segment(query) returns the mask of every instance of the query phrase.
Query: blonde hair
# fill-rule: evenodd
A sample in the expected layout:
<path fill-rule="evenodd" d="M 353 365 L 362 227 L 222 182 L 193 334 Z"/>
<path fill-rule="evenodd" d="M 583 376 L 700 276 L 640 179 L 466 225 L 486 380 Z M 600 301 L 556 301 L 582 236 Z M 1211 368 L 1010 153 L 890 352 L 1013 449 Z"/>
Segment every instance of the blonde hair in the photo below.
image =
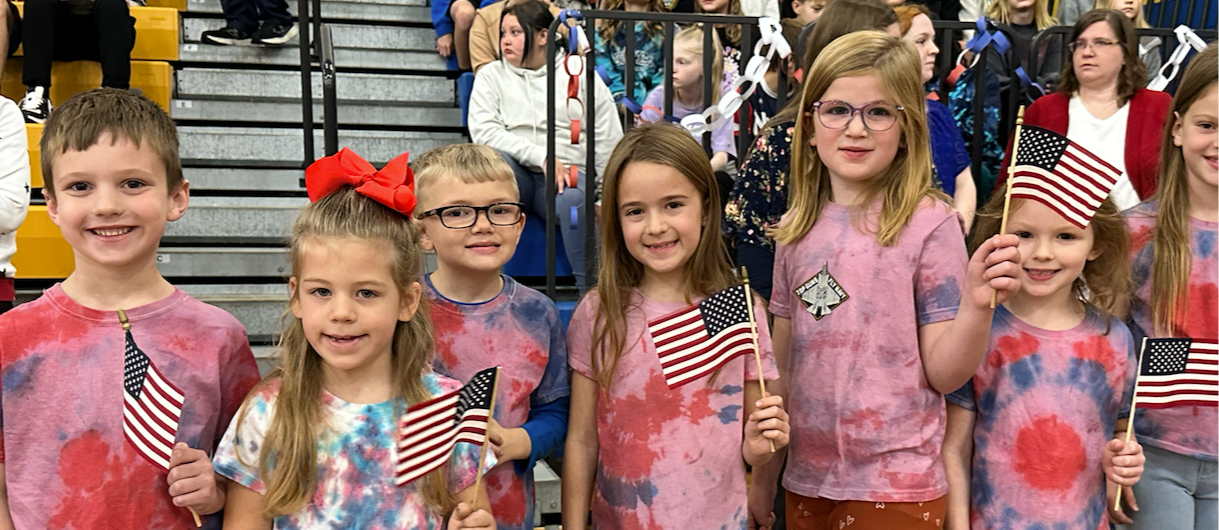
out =
<path fill-rule="evenodd" d="M 1189 180 L 1182 150 L 1174 141 L 1175 121 L 1164 129 L 1160 160 L 1160 181 L 1154 199 L 1158 201 L 1155 226 L 1153 230 L 1153 249 L 1151 303 L 1156 337 L 1167 337 L 1175 335 L 1178 329 L 1177 324 L 1183 322 L 1189 310 L 1188 284 L 1191 273 L 1193 252 L 1189 238 L 1190 211 Z M 1178 122 L 1183 120 L 1190 107 L 1219 82 L 1219 47 L 1212 43 L 1193 59 L 1186 69 L 1173 101 L 1172 110 Z"/>
<path fill-rule="evenodd" d="M 268 376 L 260 386 L 277 379 L 281 382 L 273 414 L 258 459 L 259 474 L 266 485 L 264 516 L 273 517 L 297 512 L 309 501 L 316 487 L 317 439 L 326 424 L 325 412 L 321 406 L 323 387 L 323 360 L 306 338 L 301 319 L 288 312 L 284 316 L 284 330 L 278 345 L 282 358 L 283 366 Z M 423 257 L 419 231 L 412 220 L 358 193 L 351 186 L 343 188 L 305 207 L 295 222 L 289 245 L 293 276 L 300 278 L 304 253 L 319 238 L 353 238 L 380 245 L 390 257 L 391 273 L 396 286 L 403 294 L 421 277 Z M 397 323 L 392 342 L 391 373 L 393 387 L 408 407 L 432 398 L 420 375 L 427 372 L 434 349 L 434 338 L 426 298 L 422 298 L 412 320 Z M 419 479 L 416 484 L 428 507 L 441 513 L 448 514 L 455 505 L 445 482 L 445 471 L 443 467 Z M 238 416 L 238 424 L 243 423 L 249 401 L 248 397 Z M 295 302 L 300 297 L 299 286 L 290 294 Z M 240 447 L 243 443 L 238 435 L 235 445 Z"/>
<path fill-rule="evenodd" d="M 740 24 L 727 24 L 725 32 L 730 42 L 723 43 L 723 46 L 728 46 L 739 47 L 741 43 L 742 30 Z M 743 11 L 741 5 L 741 0 L 728 0 L 727 15 L 743 16 Z M 703 10 L 701 2 L 695 2 L 695 12 L 700 14 L 709 13 Z"/>
<path fill-rule="evenodd" d="M 815 134 L 813 105 L 835 80 L 844 77 L 876 75 L 886 95 L 903 108 L 897 115 L 903 144 L 887 168 L 869 182 L 860 202 L 852 208 L 853 222 L 862 229 L 873 231 L 882 247 L 894 244 L 924 199 L 931 197 L 947 201 L 947 197 L 931 188 L 931 163 L 925 103 L 921 83 L 921 66 L 914 48 L 902 40 L 877 31 L 859 31 L 836 39 L 823 50 L 806 77 L 796 127 L 792 143 L 792 158 L 789 187 L 788 214 L 772 234 L 778 243 L 789 245 L 798 241 L 811 229 L 830 200 L 831 190 L 829 171 L 809 143 Z M 881 211 L 875 227 L 858 222 L 877 199 L 882 199 Z"/>
<path fill-rule="evenodd" d="M 469 143 L 463 143 L 438 147 L 427 152 L 411 162 L 410 166 L 414 176 L 416 194 L 422 204 L 425 191 L 446 175 L 464 184 L 495 182 L 511 182 L 516 190 L 514 173 L 505 160 L 491 147 Z"/>
<path fill-rule="evenodd" d="M 985 16 L 999 23 L 1006 24 L 1011 24 L 1011 13 L 1010 0 L 992 0 L 986 9 Z M 1057 24 L 1057 19 L 1048 12 L 1048 0 L 1035 0 L 1034 7 L 1034 19 L 1037 30 L 1040 31 Z"/>
<path fill-rule="evenodd" d="M 687 302 L 700 295 L 709 295 L 735 284 L 736 280 L 729 265 L 727 250 L 719 233 L 723 213 L 720 205 L 716 180 L 704 151 L 686 130 L 667 123 L 657 123 L 634 128 L 621 139 L 610 156 L 606 169 L 603 202 L 608 209 L 601 219 L 601 235 L 600 266 L 596 288 L 599 304 L 592 332 L 592 369 L 600 386 L 609 389 L 622 352 L 641 337 L 627 338 L 626 314 L 633 309 L 631 291 L 639 285 L 644 275 L 644 266 L 631 255 L 624 242 L 618 207 L 622 172 L 633 163 L 646 162 L 671 167 L 686 177 L 700 194 L 704 220 L 699 242 L 692 257 L 684 265 L 684 290 Z"/>
<path fill-rule="evenodd" d="M 722 90 L 721 83 L 724 78 L 723 68 L 724 58 L 724 51 L 716 31 L 711 28 L 710 33 L 712 37 L 713 49 L 713 56 L 710 62 L 712 67 L 710 75 L 712 91 L 711 96 L 711 105 L 718 104 Z M 704 30 L 702 24 L 696 24 L 684 28 L 674 36 L 674 46 L 683 45 L 688 51 L 698 54 L 702 60 L 704 52 Z M 709 72 L 703 71 L 702 76 L 708 76 Z M 701 107 L 701 101 L 697 103 Z"/>
<path fill-rule="evenodd" d="M 1149 28 L 1150 26 L 1146 21 L 1143 7 L 1142 0 L 1136 0 L 1137 6 L 1135 16 L 1132 21 L 1133 26 L 1137 28 Z M 1114 0 L 1095 0 L 1092 9 L 1111 9 L 1120 11 L 1121 10 L 1114 6 Z"/>

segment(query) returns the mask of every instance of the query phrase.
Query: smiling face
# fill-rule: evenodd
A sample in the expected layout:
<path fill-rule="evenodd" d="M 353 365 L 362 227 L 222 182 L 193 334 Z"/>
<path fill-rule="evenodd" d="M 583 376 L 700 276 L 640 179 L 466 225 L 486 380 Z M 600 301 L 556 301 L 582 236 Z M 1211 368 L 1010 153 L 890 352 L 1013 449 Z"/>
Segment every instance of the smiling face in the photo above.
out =
<path fill-rule="evenodd" d="M 901 144 L 902 128 L 900 117 L 892 127 L 884 131 L 873 131 L 866 128 L 860 115 L 853 116 L 845 127 L 833 129 L 824 126 L 816 115 L 817 111 L 810 108 L 811 113 L 807 118 L 815 130 L 809 142 L 829 172 L 831 183 L 835 190 L 844 189 L 860 189 L 869 181 L 882 173 L 893 161 Z M 879 77 L 869 75 L 841 77 L 833 81 L 819 100 L 823 102 L 840 101 L 857 108 L 876 103 L 895 105 L 894 101 L 884 93 Z M 882 112 L 874 107 L 872 112 Z"/>
<path fill-rule="evenodd" d="M 1022 297 L 1061 299 L 1064 305 L 1071 300 L 1074 281 L 1081 275 L 1087 262 L 1099 257 L 1099 251 L 1093 250 L 1094 237 L 1092 228 L 1080 229 L 1040 202 L 1031 200 L 1019 200 L 1019 204 L 1013 204 L 1008 218 L 1008 233 L 1015 234 L 1020 238 L 1019 249 L 1021 260 L 1021 288 L 1017 296 Z"/>
<path fill-rule="evenodd" d="M 363 373 L 389 373 L 394 333 L 399 321 L 409 321 L 415 314 L 421 295 L 421 285 L 415 281 L 402 292 L 393 281 L 388 241 L 327 237 L 312 237 L 305 241 L 300 256 L 300 268 L 288 283 L 292 292 L 291 311 L 301 320 L 306 338 L 323 360 L 327 374 L 338 371 L 350 374 Z"/>
<path fill-rule="evenodd" d="M 55 158 L 52 164 L 54 176 L 54 196 L 47 199 L 48 213 L 74 251 L 77 271 L 99 268 L 125 270 L 155 265 L 155 254 L 167 222 L 176 220 L 184 214 L 189 200 L 188 187 L 185 183 L 176 190 L 169 191 L 165 166 L 145 141 L 138 147 L 131 141 L 122 138 L 115 142 L 109 133 L 103 133 L 94 145 L 84 151 L 67 151 Z"/>
<path fill-rule="evenodd" d="M 517 224 L 510 226 L 497 226 L 490 223 L 485 213 L 477 213 L 474 226 L 462 229 L 446 228 L 437 214 L 420 219 L 424 249 L 435 251 L 439 268 L 447 269 L 455 274 L 468 274 L 481 276 L 488 273 L 497 273 L 514 255 L 525 221 L 523 215 Z M 518 196 L 515 181 L 464 182 L 447 174 L 430 182 L 418 192 L 421 201 L 416 210 L 422 212 L 446 206 L 462 205 L 471 206 L 486 206 L 498 203 L 517 202 Z"/>
<path fill-rule="evenodd" d="M 622 234 L 627 250 L 644 268 L 643 285 L 664 282 L 679 285 L 684 284 L 684 266 L 697 250 L 701 238 L 704 216 L 702 205 L 703 197 L 685 175 L 669 166 L 648 162 L 632 162 L 621 171 L 618 193 L 618 214 L 622 229 Z"/>
<path fill-rule="evenodd" d="M 1176 116 L 1173 128 L 1173 143 L 1181 149 L 1191 190 L 1195 193 L 1208 193 L 1213 196 L 1219 181 L 1219 109 L 1219 86 L 1212 84 L 1187 110 L 1184 116 Z"/>
<path fill-rule="evenodd" d="M 925 15 L 919 14 L 913 18 L 910 29 L 903 39 L 914 44 L 922 64 L 922 81 L 925 83 L 934 77 L 935 61 L 940 49 L 935 45 L 935 31 L 929 18 Z"/>
<path fill-rule="evenodd" d="M 1073 53 L 1073 71 L 1081 86 L 1096 87 L 1103 87 L 1111 84 L 1116 85 L 1124 63 L 1123 50 L 1121 45 L 1096 46 L 1092 44 L 1096 41 L 1119 42 L 1113 28 L 1104 20 L 1092 24 L 1079 35 L 1075 42 L 1088 42 L 1089 46 L 1079 46 Z"/>

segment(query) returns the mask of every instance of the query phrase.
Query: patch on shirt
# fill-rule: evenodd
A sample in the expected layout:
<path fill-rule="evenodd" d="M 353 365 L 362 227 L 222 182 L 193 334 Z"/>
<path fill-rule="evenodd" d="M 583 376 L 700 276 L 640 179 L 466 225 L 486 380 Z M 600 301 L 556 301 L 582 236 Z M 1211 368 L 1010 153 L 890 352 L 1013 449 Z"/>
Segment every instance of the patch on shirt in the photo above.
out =
<path fill-rule="evenodd" d="M 818 320 L 831 313 L 833 309 L 847 300 L 849 296 L 829 272 L 827 261 L 819 272 L 810 279 L 794 290 L 795 294 L 805 306 L 807 311 Z"/>

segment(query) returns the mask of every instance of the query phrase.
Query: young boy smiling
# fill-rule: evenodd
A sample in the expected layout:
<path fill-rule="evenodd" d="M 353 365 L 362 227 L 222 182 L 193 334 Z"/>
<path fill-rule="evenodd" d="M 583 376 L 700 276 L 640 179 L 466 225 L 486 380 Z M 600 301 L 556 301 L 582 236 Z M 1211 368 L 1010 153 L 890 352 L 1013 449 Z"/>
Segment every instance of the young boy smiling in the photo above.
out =
<path fill-rule="evenodd" d="M 155 268 L 156 250 L 167 222 L 179 219 L 188 207 L 188 183 L 182 178 L 175 125 L 153 102 L 125 90 L 103 88 L 77 95 L 49 118 L 40 144 L 48 212 L 74 250 L 74 272 L 37 299 L 0 316 L 0 512 L 0 528 L 86 528 L 90 529 L 195 528 L 189 508 L 204 516 L 219 511 L 225 503 L 225 482 L 213 472 L 209 456 L 247 392 L 260 377 L 242 326 L 228 313 L 193 299 L 166 281 Z M 168 474 L 127 440 L 124 421 L 126 336 L 119 311 L 124 312 L 133 342 L 184 397 Z M 204 527 L 220 528 L 220 518 L 212 516 Z"/>
<path fill-rule="evenodd" d="M 513 255 L 525 222 L 513 171 L 492 147 L 468 144 L 441 147 L 425 154 L 412 164 L 424 247 L 435 251 L 438 269 L 425 276 L 425 292 L 431 300 L 437 347 L 435 371 L 465 382 L 479 371 L 492 366 L 501 366 L 496 403 L 488 437 L 501 463 L 511 461 L 512 465 L 500 465 L 487 473 L 488 496 L 500 530 L 532 529 L 534 520 L 533 465 L 562 446 L 566 433 L 570 386 L 566 363 L 565 334 L 555 304 L 541 293 L 519 284 L 500 272 Z"/>

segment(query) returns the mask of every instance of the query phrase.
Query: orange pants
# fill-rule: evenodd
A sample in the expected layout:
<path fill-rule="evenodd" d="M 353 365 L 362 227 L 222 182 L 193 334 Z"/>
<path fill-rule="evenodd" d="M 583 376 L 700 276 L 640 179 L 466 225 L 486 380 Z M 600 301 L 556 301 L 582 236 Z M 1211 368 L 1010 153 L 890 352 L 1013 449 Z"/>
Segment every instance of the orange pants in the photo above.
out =
<path fill-rule="evenodd" d="M 942 529 L 947 507 L 946 497 L 924 502 L 893 503 L 858 501 L 837 501 L 821 498 L 804 497 L 788 491 L 786 495 L 786 522 L 788 530 L 937 530 Z"/>

